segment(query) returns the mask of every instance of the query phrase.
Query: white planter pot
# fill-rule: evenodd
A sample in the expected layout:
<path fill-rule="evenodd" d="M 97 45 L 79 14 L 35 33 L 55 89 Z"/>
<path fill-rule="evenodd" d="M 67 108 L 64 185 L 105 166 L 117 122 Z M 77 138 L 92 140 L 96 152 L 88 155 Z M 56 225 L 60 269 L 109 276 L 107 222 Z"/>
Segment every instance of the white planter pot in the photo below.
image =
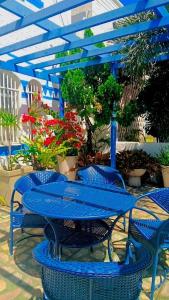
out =
<path fill-rule="evenodd" d="M 133 169 L 135 170 L 131 170 L 129 173 L 129 178 L 128 182 L 129 186 L 138 187 L 142 186 L 141 185 L 141 176 L 143 176 L 145 174 L 146 170 L 144 169 Z"/>
<path fill-rule="evenodd" d="M 65 157 L 57 156 L 59 171 L 61 173 L 68 177 L 69 180 L 75 180 L 77 168 L 77 158 L 79 157 L 75 156 L 67 156 Z"/>
<path fill-rule="evenodd" d="M 10 171 L 8 171 L 0 169 L 0 204 L 3 205 L 10 206 L 10 202 L 11 196 L 13 189 L 15 183 L 17 179 L 18 179 L 22 176 L 33 171 L 33 168 L 30 166 L 24 166 L 22 168 Z M 20 197 L 17 193 L 15 199 L 20 201 Z"/>
<path fill-rule="evenodd" d="M 163 181 L 164 187 L 169 187 L 169 166 L 164 166 L 162 165 L 161 167 L 162 171 Z"/>

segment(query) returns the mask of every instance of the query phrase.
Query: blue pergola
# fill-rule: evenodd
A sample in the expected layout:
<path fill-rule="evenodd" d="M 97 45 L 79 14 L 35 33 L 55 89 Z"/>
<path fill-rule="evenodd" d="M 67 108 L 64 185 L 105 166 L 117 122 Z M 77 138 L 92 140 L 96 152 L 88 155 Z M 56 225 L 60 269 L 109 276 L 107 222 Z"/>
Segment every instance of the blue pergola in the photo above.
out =
<path fill-rule="evenodd" d="M 44 31 L 37 35 L 18 42 L 10 43 L 0 48 L 0 68 L 16 72 L 41 79 L 58 83 L 62 72 L 78 68 L 83 68 L 94 65 L 106 63 L 111 63 L 114 75 L 116 75 L 116 71 L 121 62 L 124 62 L 127 55 L 121 54 L 120 50 L 124 47 L 129 47 L 133 41 L 133 37 L 140 33 L 156 30 L 162 28 L 169 29 L 169 12 L 167 8 L 169 4 L 169 0 L 129 0 L 131 1 L 121 0 L 122 5 L 120 8 L 109 11 L 78 22 L 60 27 L 50 20 L 50 18 L 61 14 L 82 5 L 92 2 L 94 0 L 64 0 L 60 2 L 43 9 L 43 0 L 24 0 L 34 5 L 39 9 L 35 12 L 22 3 L 12 0 L 0 0 L 0 7 L 16 16 L 17 20 L 6 24 L 0 27 L 0 37 L 7 37 L 14 32 L 20 34 L 24 28 L 29 28 L 29 26 L 34 25 Z M 82 30 L 122 19 L 142 12 L 146 12 L 151 10 L 155 12 L 156 18 L 150 21 L 139 22 L 139 23 L 110 31 L 101 33 L 84 39 L 78 38 L 76 33 Z M 18 55 L 14 52 L 24 49 L 28 50 L 31 46 L 40 45 L 47 41 L 51 41 L 55 39 L 61 39 L 63 44 L 56 46 L 41 49 L 32 53 Z M 115 167 L 115 154 L 116 132 L 116 126 L 114 121 L 112 121 L 111 140 L 111 156 L 112 166 Z M 77 48 L 81 48 L 83 52 L 69 56 L 56 58 L 54 54 Z M 152 38 L 149 42 L 155 44 L 161 41 L 165 42 L 169 41 L 169 32 L 165 30 L 165 33 Z M 154 60 L 169 60 L 169 50 L 164 53 L 158 53 Z M 107 45 L 103 48 L 97 48 L 94 44 L 105 41 L 111 41 L 111 45 Z M 82 58 L 89 58 L 92 57 L 95 59 L 77 63 L 73 62 Z M 63 101 L 60 94 L 59 102 L 60 100 L 61 115 L 63 115 Z M 117 42 L 118 38 L 128 38 L 128 43 Z M 11 59 L 5 60 L 3 59 L 4 55 L 8 55 Z M 69 62 L 69 65 L 59 66 L 63 62 Z M 41 63 L 36 61 L 43 58 Z M 48 58 L 53 54 L 53 59 Z M 132 42 L 128 37 L 132 37 Z"/>

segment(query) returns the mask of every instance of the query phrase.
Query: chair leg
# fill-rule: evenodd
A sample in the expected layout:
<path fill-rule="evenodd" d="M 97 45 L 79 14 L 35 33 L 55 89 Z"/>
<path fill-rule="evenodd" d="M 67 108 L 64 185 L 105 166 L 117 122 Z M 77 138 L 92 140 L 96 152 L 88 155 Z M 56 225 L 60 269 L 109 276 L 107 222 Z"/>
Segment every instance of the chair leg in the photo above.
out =
<path fill-rule="evenodd" d="M 152 278 L 151 289 L 150 300 L 153 300 L 154 299 L 155 285 L 156 274 L 157 270 L 158 262 L 159 251 L 157 251 L 154 257 L 153 262 Z"/>
<path fill-rule="evenodd" d="M 126 216 L 124 214 L 123 219 L 124 232 L 125 230 L 126 232 Z"/>
<path fill-rule="evenodd" d="M 14 234 L 12 225 L 10 225 L 10 233 L 9 246 L 10 256 L 13 256 L 13 252 L 14 242 Z"/>
<path fill-rule="evenodd" d="M 108 254 L 110 262 L 112 261 L 113 245 L 110 237 L 108 240 Z"/>

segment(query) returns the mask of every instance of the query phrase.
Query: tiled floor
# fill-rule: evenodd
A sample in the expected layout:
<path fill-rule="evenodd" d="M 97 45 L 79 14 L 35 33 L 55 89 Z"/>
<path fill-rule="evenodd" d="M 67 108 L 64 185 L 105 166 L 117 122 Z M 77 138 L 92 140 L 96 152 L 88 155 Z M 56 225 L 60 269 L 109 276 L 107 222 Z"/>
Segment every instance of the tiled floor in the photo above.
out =
<path fill-rule="evenodd" d="M 9 212 L 8 208 L 0 206 L 0 211 L 0 300 L 23 300 L 27 299 L 32 300 L 38 300 L 42 299 L 42 291 L 40 277 L 40 268 L 32 257 L 32 249 L 40 240 L 40 238 L 36 238 L 26 239 L 19 243 L 15 249 L 14 257 L 9 256 L 8 244 L 9 222 Z M 101 260 L 108 261 L 106 245 L 102 245 L 94 248 L 94 252 L 92 254 L 87 248 L 79 251 L 77 250 L 64 249 L 63 254 L 65 259 L 75 259 L 88 261 L 93 260 Z M 119 257 L 123 256 L 126 238 L 126 234 L 121 229 L 119 225 L 113 235 L 113 241 L 116 252 L 113 257 L 114 260 L 119 260 Z M 166 281 L 164 285 L 156 294 L 155 299 L 164 300 L 169 300 L 169 281 Z M 143 286 L 144 290 L 141 295 L 140 299 L 143 300 L 149 299 L 150 278 L 147 272 Z M 166 215 L 153 204 L 149 201 L 146 201 L 144 206 L 155 210 L 161 218 L 166 218 Z M 136 194 L 142 193 L 151 189 L 151 187 L 147 186 L 138 190 L 129 188 L 129 192 Z M 169 263 L 169 254 L 165 254 L 162 258 L 161 263 L 165 264 Z M 15 235 L 16 239 L 20 236 L 20 231 L 17 231 Z M 160 273 L 161 266 L 159 270 Z"/>

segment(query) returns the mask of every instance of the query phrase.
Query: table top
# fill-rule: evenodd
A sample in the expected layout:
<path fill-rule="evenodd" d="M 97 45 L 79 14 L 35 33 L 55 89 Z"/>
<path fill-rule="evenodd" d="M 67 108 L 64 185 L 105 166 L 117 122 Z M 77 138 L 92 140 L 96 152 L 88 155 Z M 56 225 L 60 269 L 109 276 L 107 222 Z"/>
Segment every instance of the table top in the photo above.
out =
<path fill-rule="evenodd" d="M 117 188 L 113 186 L 108 184 L 101 186 L 102 185 L 85 184 L 81 182 L 75 181 L 61 181 L 38 186 L 27 192 L 23 196 L 22 202 L 24 206 L 28 209 L 33 212 L 49 218 L 63 219 L 82 220 L 87 220 L 102 219 L 114 216 L 122 215 L 131 209 L 134 205 L 136 201 L 136 198 L 123 189 Z"/>

